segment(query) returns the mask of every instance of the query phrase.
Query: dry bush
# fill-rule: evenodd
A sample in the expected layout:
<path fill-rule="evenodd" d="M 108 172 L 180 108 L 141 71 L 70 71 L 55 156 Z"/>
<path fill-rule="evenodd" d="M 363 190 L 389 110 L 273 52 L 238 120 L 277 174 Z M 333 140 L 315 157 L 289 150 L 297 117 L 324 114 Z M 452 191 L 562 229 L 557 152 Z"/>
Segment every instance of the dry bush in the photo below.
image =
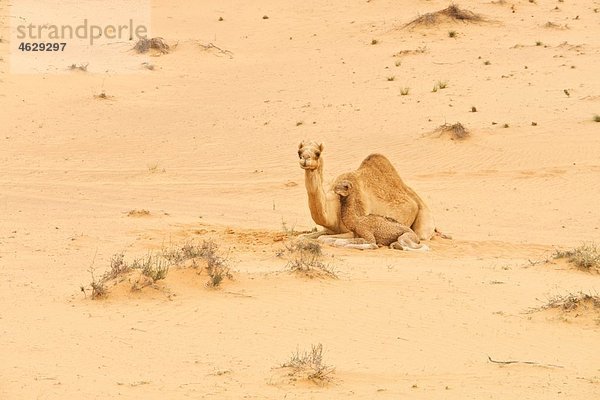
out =
<path fill-rule="evenodd" d="M 147 38 L 142 38 L 137 42 L 133 48 L 137 53 L 145 53 L 152 49 L 158 50 L 160 53 L 165 54 L 169 53 L 171 47 L 165 42 L 163 38 L 159 37 L 149 39 Z"/>
<path fill-rule="evenodd" d="M 461 140 L 465 139 L 470 136 L 470 132 L 459 122 L 454 124 L 450 124 L 446 123 L 442 125 L 435 129 L 433 133 L 438 135 L 435 137 L 440 137 L 443 135 L 449 135 L 452 140 Z"/>
<path fill-rule="evenodd" d="M 292 272 L 312 278 L 337 278 L 337 275 L 333 269 L 322 261 L 323 255 L 321 245 L 315 242 L 301 240 L 290 244 L 286 244 L 288 262 L 286 265 Z"/>
<path fill-rule="evenodd" d="M 549 299 L 548 303 L 537 309 L 533 310 L 534 311 L 553 309 L 557 309 L 568 312 L 577 310 L 583 307 L 588 307 L 600 311 L 600 296 L 580 292 L 575 294 L 561 295 Z"/>
<path fill-rule="evenodd" d="M 131 268 L 141 270 L 142 274 L 152 280 L 153 283 L 159 280 L 165 279 L 168 273 L 170 266 L 170 262 L 162 257 L 149 254 L 142 258 L 134 260 Z"/>
<path fill-rule="evenodd" d="M 91 295 L 92 299 L 97 299 L 106 297 L 108 292 L 103 279 L 97 280 L 94 275 L 94 269 L 90 268 L 89 272 L 90 272 L 92 278 L 92 282 L 90 284 L 92 291 Z M 82 285 L 81 290 L 85 293 L 85 289 Z"/>
<path fill-rule="evenodd" d="M 332 380 L 332 375 L 336 368 L 327 365 L 323 363 L 323 347 L 321 343 L 311 346 L 311 350 L 302 353 L 298 350 L 291 355 L 290 360 L 282 364 L 280 368 L 288 368 L 292 370 L 290 375 L 295 380 L 299 379 L 303 380 L 307 380 L 321 386 L 326 384 Z"/>
<path fill-rule="evenodd" d="M 600 271 L 600 248 L 594 243 L 583 243 L 582 245 L 570 250 L 556 250 L 553 256 L 555 259 L 564 258 L 579 268 L 589 271 L 593 269 Z"/>
<path fill-rule="evenodd" d="M 229 267 L 227 258 L 220 255 L 218 246 L 213 240 L 205 240 L 200 243 L 187 242 L 180 246 L 169 249 L 163 249 L 162 256 L 166 259 L 177 264 L 190 260 L 192 260 L 192 267 L 196 268 L 199 266 L 194 260 L 199 259 L 206 261 L 206 271 L 209 276 L 209 280 L 206 285 L 212 288 L 218 288 L 225 278 L 232 280 L 233 276 Z"/>
<path fill-rule="evenodd" d="M 116 279 L 120 276 L 124 275 L 131 271 L 131 267 L 124 260 L 124 253 L 117 253 L 111 257 L 110 264 L 110 269 L 98 279 L 96 279 L 93 268 L 89 269 L 92 279 L 90 286 L 92 291 L 91 295 L 92 299 L 105 298 L 108 294 L 108 290 L 106 286 L 106 283 L 111 280 Z M 85 287 L 82 286 L 81 290 L 85 293 Z"/>
<path fill-rule="evenodd" d="M 410 28 L 420 26 L 430 26 L 439 24 L 443 22 L 450 21 L 475 22 L 482 22 L 486 20 L 482 16 L 471 11 L 462 9 L 458 5 L 452 4 L 449 7 L 435 12 L 422 15 L 410 22 L 404 25 L 404 28 Z"/>
<path fill-rule="evenodd" d="M 125 261 L 123 252 L 116 254 L 111 258 L 110 269 L 98 279 L 95 277 L 93 268 L 89 268 L 92 276 L 92 281 L 89 286 L 92 292 L 92 299 L 102 298 L 108 295 L 107 284 L 133 271 L 141 271 L 140 276 L 134 280 L 131 289 L 135 291 L 154 284 L 155 282 L 166 278 L 171 267 L 176 266 L 182 267 L 184 262 L 191 260 L 192 268 L 198 268 L 197 260 L 203 260 L 207 263 L 205 269 L 209 277 L 206 287 L 218 288 L 226 278 L 232 280 L 233 278 L 227 259 L 219 254 L 218 245 L 212 240 L 206 240 L 201 243 L 186 242 L 182 245 L 163 250 L 157 254 L 150 254 L 134 260 L 129 264 Z M 86 294 L 86 287 L 82 285 L 81 290 Z"/>
<path fill-rule="evenodd" d="M 111 257 L 110 269 L 97 280 L 94 274 L 94 269 L 90 267 L 90 271 L 92 278 L 90 285 L 92 292 L 91 297 L 94 299 L 104 298 L 108 296 L 108 292 L 107 283 L 115 280 L 128 274 L 134 270 L 141 270 L 142 274 L 148 278 L 143 285 L 140 286 L 139 280 L 133 284 L 132 290 L 138 290 L 153 283 L 158 280 L 164 279 L 168 272 L 170 263 L 167 260 L 151 255 L 135 260 L 130 264 L 125 261 L 123 253 L 117 253 Z M 85 286 L 80 289 L 85 293 Z"/>

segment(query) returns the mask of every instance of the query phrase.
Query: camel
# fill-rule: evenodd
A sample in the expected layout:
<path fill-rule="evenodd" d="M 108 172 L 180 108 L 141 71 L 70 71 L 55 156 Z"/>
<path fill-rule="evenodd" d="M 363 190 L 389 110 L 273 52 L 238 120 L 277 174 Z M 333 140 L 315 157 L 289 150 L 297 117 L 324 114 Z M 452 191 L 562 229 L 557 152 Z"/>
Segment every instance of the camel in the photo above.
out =
<path fill-rule="evenodd" d="M 397 221 L 392 218 L 374 214 L 365 214 L 364 210 L 365 208 L 360 197 L 360 189 L 356 188 L 350 181 L 343 180 L 334 187 L 334 192 L 340 196 L 341 212 L 341 218 L 345 226 L 353 232 L 358 239 L 341 241 L 340 246 L 351 248 L 366 249 L 376 249 L 380 246 L 388 246 L 393 249 L 417 251 L 425 251 L 429 250 L 428 246 L 421 244 L 417 236 L 413 230 Z M 334 242 L 334 245 L 338 245 L 339 239 Z"/>
<path fill-rule="evenodd" d="M 393 166 L 387 158 L 380 154 L 372 154 L 363 160 L 358 169 L 338 176 L 334 182 L 333 187 L 343 179 L 361 185 L 360 196 L 365 209 L 365 214 L 375 214 L 392 218 L 400 223 L 409 227 L 416 233 L 419 239 L 426 240 L 430 239 L 436 231 L 433 216 L 430 210 L 420 197 L 409 187 L 402 180 Z M 311 238 L 316 238 L 322 235 L 326 235 L 330 237 L 352 237 L 352 233 L 344 224 L 341 217 L 340 198 L 331 188 L 325 188 L 323 175 L 324 165 L 322 154 L 324 148 L 322 144 L 312 141 L 304 141 L 299 144 L 298 153 L 300 167 L 305 170 L 305 182 L 311 216 L 315 223 L 324 227 L 324 231 L 307 236 Z"/>

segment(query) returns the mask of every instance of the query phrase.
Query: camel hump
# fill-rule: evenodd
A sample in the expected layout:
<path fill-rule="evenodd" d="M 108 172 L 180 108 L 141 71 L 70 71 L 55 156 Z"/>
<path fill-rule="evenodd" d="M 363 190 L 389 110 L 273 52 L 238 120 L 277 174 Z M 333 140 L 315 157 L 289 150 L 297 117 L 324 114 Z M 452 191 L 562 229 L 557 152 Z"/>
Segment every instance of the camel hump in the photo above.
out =
<path fill-rule="evenodd" d="M 388 180 L 394 180 L 402 185 L 402 181 L 397 171 L 387 157 L 381 154 L 377 153 L 373 153 L 366 157 L 362 162 L 360 166 L 357 171 L 368 176 L 372 176 L 373 174 L 385 177 Z"/>

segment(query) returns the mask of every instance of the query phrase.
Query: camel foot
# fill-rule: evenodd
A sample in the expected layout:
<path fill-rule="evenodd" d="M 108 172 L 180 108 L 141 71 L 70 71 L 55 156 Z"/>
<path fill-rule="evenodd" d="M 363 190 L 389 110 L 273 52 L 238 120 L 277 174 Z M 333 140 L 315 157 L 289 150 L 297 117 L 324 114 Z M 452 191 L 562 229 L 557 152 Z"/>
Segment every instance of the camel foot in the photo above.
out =
<path fill-rule="evenodd" d="M 407 251 L 424 252 L 426 252 L 430 250 L 430 249 L 427 245 L 423 244 L 416 244 L 418 245 L 402 243 L 398 241 L 389 245 L 389 248 L 392 249 Z"/>

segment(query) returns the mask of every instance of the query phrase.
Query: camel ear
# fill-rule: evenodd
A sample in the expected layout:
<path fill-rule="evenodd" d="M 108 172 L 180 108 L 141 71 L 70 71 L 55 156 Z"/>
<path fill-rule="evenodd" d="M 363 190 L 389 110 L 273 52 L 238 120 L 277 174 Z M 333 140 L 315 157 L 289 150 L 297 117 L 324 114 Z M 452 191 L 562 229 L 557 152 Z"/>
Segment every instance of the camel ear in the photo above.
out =
<path fill-rule="evenodd" d="M 298 148 L 299 149 L 301 149 L 302 148 L 304 143 L 302 142 L 300 142 Z"/>
<path fill-rule="evenodd" d="M 319 150 L 322 152 L 324 148 L 323 144 L 321 144 L 323 143 L 319 144 Z"/>

